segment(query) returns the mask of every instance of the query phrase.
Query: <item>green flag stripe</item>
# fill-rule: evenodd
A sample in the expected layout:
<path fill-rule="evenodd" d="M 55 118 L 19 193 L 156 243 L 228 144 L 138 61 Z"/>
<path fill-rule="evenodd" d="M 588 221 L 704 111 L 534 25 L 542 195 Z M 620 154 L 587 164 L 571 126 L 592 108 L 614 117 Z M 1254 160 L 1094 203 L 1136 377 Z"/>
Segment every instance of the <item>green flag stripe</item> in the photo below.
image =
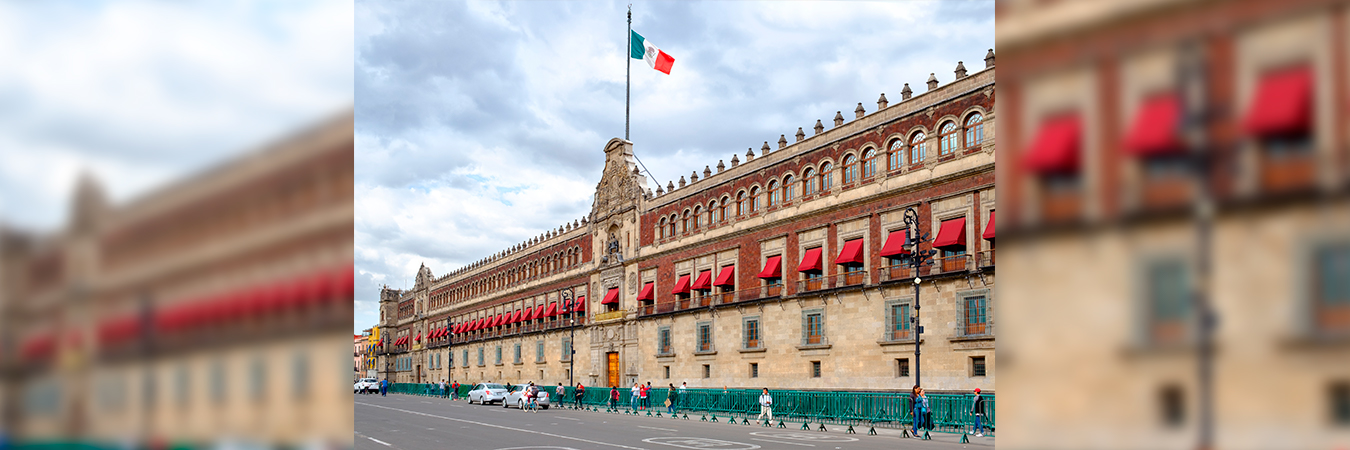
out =
<path fill-rule="evenodd" d="M 630 31 L 631 35 L 630 54 L 631 58 L 638 59 L 643 59 L 645 54 L 645 39 L 640 35 L 634 31 Z"/>

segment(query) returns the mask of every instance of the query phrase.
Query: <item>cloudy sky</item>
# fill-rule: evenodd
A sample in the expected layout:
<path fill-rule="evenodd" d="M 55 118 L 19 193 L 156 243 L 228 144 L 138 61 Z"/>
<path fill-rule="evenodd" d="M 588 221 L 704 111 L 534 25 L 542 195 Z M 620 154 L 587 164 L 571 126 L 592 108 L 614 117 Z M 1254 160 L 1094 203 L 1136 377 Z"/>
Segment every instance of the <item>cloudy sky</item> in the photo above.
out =
<path fill-rule="evenodd" d="M 406 288 L 423 262 L 438 276 L 587 214 L 603 162 L 602 146 L 611 138 L 623 136 L 626 45 L 625 2 L 433 2 L 357 0 L 355 8 L 356 196 L 357 331 L 378 322 L 378 287 Z M 930 72 L 949 83 L 958 59 L 972 71 L 984 68 L 983 57 L 994 42 L 993 1 L 901 2 L 634 2 L 633 29 L 676 59 L 670 76 L 654 71 L 639 59 L 632 62 L 632 138 L 637 155 L 661 184 L 762 145 L 803 126 L 809 135 L 817 118 L 828 124 L 838 110 L 850 119 L 858 101 L 871 113 L 881 92 L 897 102 L 904 82 L 920 93 Z"/>
<path fill-rule="evenodd" d="M 94 1 L 70 2 L 0 2 L 0 221 L 8 226 L 37 231 L 50 230 L 64 224 L 76 178 L 84 171 L 99 179 L 114 203 L 122 203 L 168 182 L 196 173 L 352 107 L 352 2 L 322 0 L 263 1 Z"/>

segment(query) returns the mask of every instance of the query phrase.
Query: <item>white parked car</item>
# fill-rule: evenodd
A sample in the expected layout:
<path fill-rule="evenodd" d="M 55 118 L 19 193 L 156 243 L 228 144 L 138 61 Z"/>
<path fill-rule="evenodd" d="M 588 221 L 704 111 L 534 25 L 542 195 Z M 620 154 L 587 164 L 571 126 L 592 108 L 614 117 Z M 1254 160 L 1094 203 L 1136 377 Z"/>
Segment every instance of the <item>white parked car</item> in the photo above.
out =
<path fill-rule="evenodd" d="M 471 404 L 476 401 L 480 404 L 487 404 L 504 401 L 507 394 L 507 390 L 505 386 L 497 383 L 478 383 L 468 394 L 468 399 Z"/>
<path fill-rule="evenodd" d="M 525 390 L 529 387 L 527 386 L 513 386 L 512 391 L 508 394 L 503 402 L 503 407 L 516 406 L 524 410 L 527 406 L 525 396 Z M 548 393 L 545 387 L 540 387 L 536 401 L 537 406 L 541 409 L 548 409 L 550 404 Z"/>
<path fill-rule="evenodd" d="M 379 382 L 374 378 L 360 378 L 354 385 L 354 393 L 360 393 L 364 391 L 378 391 Z"/>

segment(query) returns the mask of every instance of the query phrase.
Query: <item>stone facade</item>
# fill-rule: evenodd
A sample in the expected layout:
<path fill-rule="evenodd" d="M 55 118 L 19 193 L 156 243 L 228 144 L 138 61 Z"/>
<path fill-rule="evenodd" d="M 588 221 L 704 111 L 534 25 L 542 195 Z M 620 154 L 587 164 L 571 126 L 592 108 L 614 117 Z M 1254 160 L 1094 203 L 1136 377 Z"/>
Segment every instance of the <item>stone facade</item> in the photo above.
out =
<path fill-rule="evenodd" d="M 908 389 L 922 368 L 923 384 L 933 391 L 994 389 L 993 242 L 982 238 L 994 206 L 994 70 L 991 66 L 960 79 L 876 111 L 790 144 L 785 142 L 736 155 L 652 190 L 637 169 L 633 143 L 615 138 L 604 147 L 605 164 L 589 216 L 439 278 L 420 268 L 414 289 L 383 290 L 381 328 L 394 330 L 382 349 L 381 369 L 391 380 L 432 382 L 446 379 L 469 383 L 488 381 L 630 385 L 636 381 L 678 385 L 820 389 Z M 890 232 L 903 227 L 901 214 L 910 207 L 916 211 L 920 231 L 936 237 L 940 220 L 965 218 L 965 252 L 921 269 L 922 364 L 915 360 L 913 338 L 893 339 L 892 305 L 913 305 L 914 285 L 907 266 L 894 268 L 880 254 Z M 531 320 L 420 341 L 415 337 L 503 313 L 567 301 L 584 298 L 583 313 Z M 682 276 L 716 278 L 726 269 L 731 283 L 685 297 L 672 294 Z M 861 272 L 851 274 L 834 262 L 847 242 L 862 238 Z M 823 248 L 821 278 L 808 280 L 796 270 L 808 249 Z M 778 288 L 757 276 L 772 256 L 780 256 L 782 277 Z M 922 133 L 926 155 L 921 161 L 908 158 L 910 141 Z M 570 339 L 576 352 L 573 361 L 565 361 L 564 339 Z M 747 333 L 758 332 L 757 346 L 747 346 Z M 515 345 L 522 346 L 522 362 L 514 363 Z M 638 300 L 650 282 L 652 299 Z M 503 349 L 503 363 L 496 364 L 497 346 Z M 735 212 L 743 198 L 746 211 Z"/>

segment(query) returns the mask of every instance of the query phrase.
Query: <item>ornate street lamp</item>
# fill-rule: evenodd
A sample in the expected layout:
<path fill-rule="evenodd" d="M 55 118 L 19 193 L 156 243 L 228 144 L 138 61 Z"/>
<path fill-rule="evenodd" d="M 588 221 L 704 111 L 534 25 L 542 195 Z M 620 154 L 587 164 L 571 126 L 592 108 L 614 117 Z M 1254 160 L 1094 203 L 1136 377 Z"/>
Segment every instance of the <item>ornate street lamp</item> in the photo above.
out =
<path fill-rule="evenodd" d="M 921 348 L 921 336 L 923 328 L 919 319 L 921 306 L 920 297 L 920 289 L 922 280 L 919 275 L 920 268 L 929 265 L 932 257 L 937 251 L 931 249 L 922 251 L 918 248 L 920 243 L 928 240 L 929 235 L 925 233 L 921 234 L 919 230 L 919 219 L 918 214 L 912 206 L 904 210 L 903 219 L 908 228 L 908 237 L 913 248 L 911 252 L 910 261 L 913 270 L 914 298 L 913 306 L 914 312 L 910 319 L 915 335 L 915 385 L 921 386 L 921 366 L 920 362 Z"/>

